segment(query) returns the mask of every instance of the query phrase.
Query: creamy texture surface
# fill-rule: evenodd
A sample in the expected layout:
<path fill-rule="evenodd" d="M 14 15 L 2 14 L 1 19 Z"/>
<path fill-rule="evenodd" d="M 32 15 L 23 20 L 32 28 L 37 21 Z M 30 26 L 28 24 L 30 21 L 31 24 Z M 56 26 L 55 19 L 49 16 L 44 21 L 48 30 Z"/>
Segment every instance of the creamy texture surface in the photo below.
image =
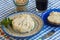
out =
<path fill-rule="evenodd" d="M 29 32 L 33 29 L 35 24 L 34 25 L 34 21 L 31 16 L 26 14 L 22 14 L 22 15 L 19 16 L 21 17 L 18 17 L 14 19 L 13 19 L 12 23 L 13 25 L 13 29 L 20 32 Z"/>
<path fill-rule="evenodd" d="M 60 12 L 52 12 L 48 17 L 48 21 L 52 23 L 59 24 L 60 24 Z"/>

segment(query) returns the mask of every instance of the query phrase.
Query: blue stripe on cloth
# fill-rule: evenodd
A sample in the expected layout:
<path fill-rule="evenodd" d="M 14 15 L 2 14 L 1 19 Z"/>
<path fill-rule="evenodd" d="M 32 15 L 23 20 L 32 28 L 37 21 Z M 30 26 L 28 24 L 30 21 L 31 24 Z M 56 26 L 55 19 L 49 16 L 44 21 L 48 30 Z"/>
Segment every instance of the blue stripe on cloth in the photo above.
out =
<path fill-rule="evenodd" d="M 57 27 L 57 28 L 53 30 L 56 31 L 60 30 L 60 27 Z"/>
<path fill-rule="evenodd" d="M 49 26 L 45 26 L 47 27 L 38 34 L 30 39 L 31 40 L 36 39 L 36 40 L 43 36 L 55 28 L 53 26 L 52 28 Z"/>
<path fill-rule="evenodd" d="M 46 39 L 44 40 L 53 40 L 58 39 L 56 38 L 60 39 L 60 31 L 59 29 L 58 31 L 56 31 L 53 35 Z M 59 37 L 59 38 L 58 38 L 58 37 Z"/>
<path fill-rule="evenodd" d="M 37 40 L 41 37 L 48 33 L 54 29 L 54 27 L 53 27 L 49 29 L 44 33 L 40 35 L 42 36 L 40 36 L 36 37 L 36 40 Z"/>
<path fill-rule="evenodd" d="M 15 7 L 12 0 L 1 0 L 0 3 L 1 4 L 0 7 L 0 16 L 1 14 L 0 18 L 2 18 L 2 16 L 4 16 L 10 13 L 10 15 L 13 11 L 14 13 Z"/>
<path fill-rule="evenodd" d="M 48 3 L 48 9 L 59 8 L 60 8 L 60 1 L 58 0 L 51 0 L 53 1 L 49 0 Z"/>
<path fill-rule="evenodd" d="M 58 35 L 55 40 L 60 40 L 60 35 Z"/>

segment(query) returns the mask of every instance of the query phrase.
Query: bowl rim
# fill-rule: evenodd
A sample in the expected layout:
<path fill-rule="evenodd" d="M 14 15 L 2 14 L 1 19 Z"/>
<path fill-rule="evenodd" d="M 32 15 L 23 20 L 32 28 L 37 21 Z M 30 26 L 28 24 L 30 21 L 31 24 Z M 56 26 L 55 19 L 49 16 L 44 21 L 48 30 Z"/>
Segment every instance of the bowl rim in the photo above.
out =
<path fill-rule="evenodd" d="M 27 0 L 27 1 L 24 5 L 22 4 L 18 4 L 14 1 L 16 0 L 13 0 L 14 4 L 17 6 L 24 6 L 28 4 L 29 0 Z"/>
<path fill-rule="evenodd" d="M 6 32 L 6 36 L 7 35 L 14 38 L 22 38 L 20 39 L 26 38 L 30 38 L 40 33 L 43 28 L 44 24 L 43 20 L 42 19 L 39 15 L 32 13 L 35 15 L 39 17 L 39 19 L 40 17 L 43 23 L 41 29 L 37 32 L 31 35 L 22 37 L 20 36 L 15 36 L 8 33 L 6 31 L 3 25 L 2 24 L 2 29 L 4 32 L 5 34 Z M 15 14 L 15 15 L 20 13 L 24 13 L 33 14 L 30 12 L 21 12 L 17 13 L 14 13 L 7 16 L 5 17 L 8 18 L 10 16 Z"/>

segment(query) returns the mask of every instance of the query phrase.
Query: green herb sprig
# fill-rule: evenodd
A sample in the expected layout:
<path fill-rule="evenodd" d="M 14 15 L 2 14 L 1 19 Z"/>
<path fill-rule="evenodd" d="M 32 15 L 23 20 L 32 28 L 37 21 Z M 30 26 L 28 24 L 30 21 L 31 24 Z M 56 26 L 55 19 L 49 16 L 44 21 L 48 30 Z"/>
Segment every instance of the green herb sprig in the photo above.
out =
<path fill-rule="evenodd" d="M 4 25 L 7 29 L 8 27 L 8 25 L 12 27 L 12 20 L 8 18 L 6 18 L 1 21 L 1 25 Z"/>

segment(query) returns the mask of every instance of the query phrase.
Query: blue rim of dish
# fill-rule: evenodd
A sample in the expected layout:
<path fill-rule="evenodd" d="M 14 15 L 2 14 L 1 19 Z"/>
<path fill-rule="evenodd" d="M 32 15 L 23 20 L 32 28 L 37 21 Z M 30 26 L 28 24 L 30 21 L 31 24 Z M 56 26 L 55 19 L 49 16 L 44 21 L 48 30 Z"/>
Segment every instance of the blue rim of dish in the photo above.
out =
<path fill-rule="evenodd" d="M 27 2 L 23 5 L 24 4 L 19 5 L 14 1 L 16 0 L 13 0 L 14 4 L 17 6 L 24 6 L 28 4 L 29 0 L 27 0 Z"/>
<path fill-rule="evenodd" d="M 47 18 L 51 12 L 60 12 L 60 9 L 51 9 L 47 10 L 44 14 L 43 12 L 42 17 L 44 24 L 50 26 L 55 27 L 59 27 L 60 25 L 56 25 L 52 24 L 47 21 Z"/>
<path fill-rule="evenodd" d="M 6 34 L 7 35 L 14 38 L 19 38 L 17 39 L 22 38 L 20 39 L 28 38 L 28 39 L 40 33 L 41 30 L 43 30 L 44 24 L 44 22 L 40 30 L 34 34 L 29 36 L 22 37 L 20 36 L 21 37 L 17 36 L 12 36 L 11 34 L 7 33 L 3 25 L 2 24 L 2 29 Z M 24 13 L 33 14 L 30 12 L 20 12 L 18 13 L 14 13 L 7 16 L 5 17 L 8 18 L 10 16 L 15 14 L 15 15 L 20 13 Z M 42 22 L 43 22 L 42 18 L 38 15 L 34 14 L 37 16 L 40 18 L 41 18 Z"/>

